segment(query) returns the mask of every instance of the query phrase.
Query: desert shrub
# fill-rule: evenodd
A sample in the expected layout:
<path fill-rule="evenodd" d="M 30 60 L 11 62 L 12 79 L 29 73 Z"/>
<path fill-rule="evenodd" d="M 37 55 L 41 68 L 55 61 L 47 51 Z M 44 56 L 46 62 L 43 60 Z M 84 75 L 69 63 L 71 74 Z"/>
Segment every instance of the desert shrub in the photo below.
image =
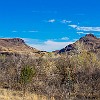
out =
<path fill-rule="evenodd" d="M 51 96 L 55 96 L 55 99 L 58 95 L 61 99 L 62 100 L 66 100 L 69 94 L 70 97 L 72 93 L 73 93 L 81 95 L 84 93 L 85 94 L 90 94 L 94 95 L 95 93 L 99 93 L 100 91 L 99 86 L 100 88 L 100 65 L 100 61 L 96 56 L 94 53 L 88 52 L 83 50 L 77 54 L 73 55 L 68 55 L 62 54 L 55 58 L 53 58 L 50 56 L 46 58 L 41 57 L 37 59 L 28 55 L 13 55 L 2 57 L 1 56 L 0 63 L 0 85 L 2 84 L 4 87 L 4 84 L 11 89 L 22 90 L 22 88 L 24 92 L 27 90 L 37 93 L 46 95 Z"/>
<path fill-rule="evenodd" d="M 72 61 L 74 65 L 75 69 L 75 78 L 74 78 L 76 83 L 74 84 L 78 87 L 76 88 L 75 86 L 76 93 L 81 94 L 81 95 L 84 94 L 84 98 L 86 95 L 86 97 L 90 95 L 92 95 L 93 98 L 93 95 L 98 94 L 98 89 L 100 86 L 98 83 L 100 82 L 99 78 L 100 76 L 100 74 L 98 74 L 100 71 L 100 61 L 97 56 L 93 53 L 92 52 L 82 51 L 80 54 L 76 55 L 75 54 L 72 58 Z"/>
<path fill-rule="evenodd" d="M 20 82 L 22 86 L 23 91 L 24 95 L 26 90 L 27 90 L 27 86 L 32 80 L 32 79 L 34 76 L 36 72 L 34 68 L 35 67 L 25 66 L 26 67 L 22 68 L 20 78 Z"/>

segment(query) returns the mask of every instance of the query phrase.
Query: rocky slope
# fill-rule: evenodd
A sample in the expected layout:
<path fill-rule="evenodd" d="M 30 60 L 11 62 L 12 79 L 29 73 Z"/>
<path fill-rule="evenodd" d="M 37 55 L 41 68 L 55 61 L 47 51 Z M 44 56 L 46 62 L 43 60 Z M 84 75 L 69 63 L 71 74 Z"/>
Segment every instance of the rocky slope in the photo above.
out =
<path fill-rule="evenodd" d="M 38 50 L 34 48 L 27 45 L 24 41 L 25 40 L 23 40 L 19 38 L 13 38 L 9 39 L 0 39 L 0 54 L 10 55 L 15 54 L 19 54 L 17 55 L 21 54 L 26 55 L 31 55 L 35 57 L 40 57 L 46 54 L 47 54 L 47 52 Z"/>
<path fill-rule="evenodd" d="M 76 53 L 81 52 L 81 50 L 85 50 L 84 49 L 88 51 L 91 51 L 96 53 L 100 53 L 100 38 L 98 38 L 92 34 L 87 34 L 86 36 L 81 38 L 77 41 L 74 43 L 69 45 L 62 49 L 57 52 L 58 53 L 73 53 L 71 52 Z"/>
<path fill-rule="evenodd" d="M 11 39 L 0 39 L 0 52 L 36 52 L 40 50 L 36 50 L 35 48 L 32 48 L 25 44 L 24 40 L 23 40 L 19 38 L 15 38 Z"/>
<path fill-rule="evenodd" d="M 5 38 L 4 39 L 0 39 L 0 54 L 10 55 L 14 55 L 12 54 L 17 55 L 21 55 L 19 54 L 24 55 L 30 55 L 34 58 L 42 57 L 47 58 L 45 57 L 51 56 L 55 58 L 56 57 L 58 56 L 56 55 L 55 57 L 55 54 L 54 53 L 50 53 L 45 51 L 41 51 L 27 45 L 24 41 L 25 40 L 23 40 L 19 38 L 8 38 L 10 39 Z"/>

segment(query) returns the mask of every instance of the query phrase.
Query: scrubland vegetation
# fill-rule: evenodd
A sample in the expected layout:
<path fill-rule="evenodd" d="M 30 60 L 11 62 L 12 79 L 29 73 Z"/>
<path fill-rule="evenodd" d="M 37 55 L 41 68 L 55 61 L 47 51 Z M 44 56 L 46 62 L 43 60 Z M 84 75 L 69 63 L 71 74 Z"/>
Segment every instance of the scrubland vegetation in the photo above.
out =
<path fill-rule="evenodd" d="M 90 52 L 88 52 L 84 50 L 85 51 L 81 51 L 81 53 L 73 55 L 62 54 L 59 56 L 54 58 L 54 56 L 52 59 L 52 55 L 47 57 L 41 57 L 37 59 L 35 59 L 32 57 L 28 55 L 20 55 L 16 54 L 10 55 L 0 55 L 0 88 L 2 89 L 6 89 L 11 92 L 12 91 L 19 91 L 20 93 L 23 92 L 23 94 L 24 100 L 70 100 L 100 100 L 100 59 L 94 53 Z M 27 99 L 27 93 L 29 93 L 32 97 L 32 94 L 36 94 L 38 97 L 39 95 L 44 96 L 45 99 Z M 9 100 L 7 99 L 1 99 L 1 95 L 0 97 L 0 100 Z M 15 99 L 16 100 L 22 100 L 21 98 L 19 99 Z M 15 100 L 13 99 L 11 99 L 11 100 Z"/>

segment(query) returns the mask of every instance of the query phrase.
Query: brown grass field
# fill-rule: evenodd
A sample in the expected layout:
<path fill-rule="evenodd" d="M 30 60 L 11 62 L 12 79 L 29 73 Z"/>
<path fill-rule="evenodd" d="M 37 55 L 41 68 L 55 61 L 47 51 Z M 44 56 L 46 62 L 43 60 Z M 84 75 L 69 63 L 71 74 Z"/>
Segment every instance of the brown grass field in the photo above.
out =
<path fill-rule="evenodd" d="M 47 96 L 38 95 L 36 94 L 26 93 L 26 96 L 24 97 L 22 92 L 16 91 L 18 92 L 14 91 L 5 89 L 0 89 L 0 100 L 54 100 L 54 98 L 50 98 L 52 99 L 45 97 Z"/>

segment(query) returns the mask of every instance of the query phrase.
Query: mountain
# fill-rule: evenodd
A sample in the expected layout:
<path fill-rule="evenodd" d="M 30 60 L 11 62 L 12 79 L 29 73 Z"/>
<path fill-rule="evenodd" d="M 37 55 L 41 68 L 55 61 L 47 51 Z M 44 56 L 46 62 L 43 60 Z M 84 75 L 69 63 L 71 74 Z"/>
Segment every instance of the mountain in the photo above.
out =
<path fill-rule="evenodd" d="M 25 44 L 24 40 L 23 40 L 19 38 L 14 38 L 10 39 L 0 39 L 0 52 L 13 52 L 11 53 L 16 52 L 24 53 L 22 52 L 26 53 L 24 52 L 30 53 L 28 52 L 33 52 L 33 53 L 38 51 L 40 51 L 36 49 L 31 47 L 26 44 Z"/>
<path fill-rule="evenodd" d="M 83 37 L 79 39 L 79 40 L 72 44 L 70 44 L 64 48 L 58 51 L 56 52 L 60 54 L 63 53 L 77 53 L 82 51 L 80 50 L 85 50 L 97 53 L 100 53 L 100 38 L 98 38 L 92 34 L 88 34 Z"/>

